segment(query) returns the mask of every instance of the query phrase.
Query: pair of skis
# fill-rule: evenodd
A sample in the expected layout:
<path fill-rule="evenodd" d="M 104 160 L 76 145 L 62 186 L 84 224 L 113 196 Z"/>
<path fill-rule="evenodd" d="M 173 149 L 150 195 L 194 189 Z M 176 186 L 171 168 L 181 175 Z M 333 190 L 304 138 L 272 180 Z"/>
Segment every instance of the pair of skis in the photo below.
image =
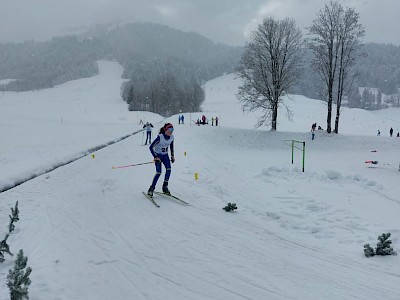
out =
<path fill-rule="evenodd" d="M 154 192 L 154 194 L 160 195 L 169 198 L 171 198 L 185 205 L 189 205 L 189 203 L 181 199 L 180 198 L 170 194 L 167 194 L 159 192 Z M 153 196 L 148 195 L 147 193 L 143 192 L 143 193 L 156 207 L 160 207 L 161 206 L 154 200 Z"/>

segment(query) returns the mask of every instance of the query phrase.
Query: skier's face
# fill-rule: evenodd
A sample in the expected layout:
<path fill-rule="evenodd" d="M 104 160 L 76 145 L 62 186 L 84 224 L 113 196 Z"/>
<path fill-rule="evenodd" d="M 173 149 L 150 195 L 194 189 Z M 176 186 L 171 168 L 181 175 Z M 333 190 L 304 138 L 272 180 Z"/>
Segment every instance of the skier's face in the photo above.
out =
<path fill-rule="evenodd" d="M 169 136 L 171 136 L 173 132 L 174 128 L 172 127 L 168 127 L 170 128 L 166 129 L 165 134 Z"/>

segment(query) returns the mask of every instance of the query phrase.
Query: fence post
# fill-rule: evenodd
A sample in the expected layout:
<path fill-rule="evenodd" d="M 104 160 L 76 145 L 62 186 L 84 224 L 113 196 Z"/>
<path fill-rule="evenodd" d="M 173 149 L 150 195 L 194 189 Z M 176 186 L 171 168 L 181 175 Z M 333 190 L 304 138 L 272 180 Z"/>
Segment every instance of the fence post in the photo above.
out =
<path fill-rule="evenodd" d="M 292 148 L 292 165 L 294 162 L 294 142 L 292 139 L 292 146 L 291 144 Z"/>
<path fill-rule="evenodd" d="M 305 158 L 305 142 L 303 142 L 303 157 L 302 168 L 302 172 L 304 172 Z"/>

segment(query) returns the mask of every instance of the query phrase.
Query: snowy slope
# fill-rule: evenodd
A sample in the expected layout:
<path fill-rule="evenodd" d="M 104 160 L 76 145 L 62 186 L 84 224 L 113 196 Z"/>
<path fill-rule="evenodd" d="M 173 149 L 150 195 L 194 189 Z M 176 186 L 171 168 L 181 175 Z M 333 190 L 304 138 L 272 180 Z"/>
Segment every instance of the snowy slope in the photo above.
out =
<path fill-rule="evenodd" d="M 172 166 L 171 191 L 192 204 L 186 206 L 160 196 L 154 197 L 161 207 L 157 208 L 140 193 L 149 187 L 154 171 L 152 165 L 113 170 L 112 166 L 146 162 L 152 160 L 148 148 L 144 145 L 142 132 L 95 152 L 95 157 L 87 156 L 0 194 L 0 235 L 5 234 L 10 208 L 19 200 L 20 220 L 8 241 L 13 252 L 23 249 L 33 270 L 29 299 L 326 299 L 400 299 L 400 265 L 398 256 L 366 258 L 363 254 L 363 243 L 375 245 L 377 236 L 391 231 L 394 249 L 400 250 L 399 215 L 400 211 L 398 157 L 400 139 L 388 137 L 388 130 L 392 125 L 397 134 L 399 111 L 394 109 L 376 112 L 366 112 L 359 110 L 342 110 L 341 135 L 328 135 L 319 131 L 315 140 L 311 142 L 309 130 L 313 121 L 325 128 L 326 111 L 322 102 L 294 95 L 288 102 L 294 113 L 293 122 L 287 122 L 282 111 L 279 117 L 278 133 L 264 128 L 254 129 L 256 113 L 243 113 L 235 98 L 238 83 L 231 74 L 207 82 L 204 114 L 209 118 L 219 116 L 221 126 L 195 126 L 189 119 L 195 120 L 204 113 L 185 114 L 186 125 L 177 125 L 177 115 L 165 120 L 175 123 L 176 161 Z M 157 129 L 164 122 L 162 117 L 146 112 L 128 112 L 119 97 L 121 67 L 115 63 L 101 62 L 99 76 L 67 83 L 52 89 L 27 93 L 4 93 L 0 99 L 1 141 L 8 141 L 1 149 L 1 182 L 11 182 L 95 146 L 141 130 L 139 119 L 151 121 Z M 305 173 L 301 172 L 301 152 L 296 150 L 292 166 L 290 147 L 282 141 L 294 139 L 306 142 Z M 14 262 L 8 256 L 6 262 L 0 265 L 1 283 Z M 238 210 L 229 214 L 221 209 L 229 202 L 236 202 Z M 0 299 L 9 299 L 5 282 L 0 289 Z M 380 161 L 370 169 L 364 160 Z M 377 128 L 381 130 L 383 136 L 375 137 Z"/>

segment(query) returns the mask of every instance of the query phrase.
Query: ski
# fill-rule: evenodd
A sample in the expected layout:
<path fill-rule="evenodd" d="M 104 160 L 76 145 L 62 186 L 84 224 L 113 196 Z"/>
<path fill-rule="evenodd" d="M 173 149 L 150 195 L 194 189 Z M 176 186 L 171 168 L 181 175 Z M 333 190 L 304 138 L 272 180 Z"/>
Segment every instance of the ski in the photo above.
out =
<path fill-rule="evenodd" d="M 144 196 L 152 202 L 156 207 L 160 207 L 155 201 L 152 196 L 148 195 L 147 193 L 143 192 Z"/>
<path fill-rule="evenodd" d="M 186 205 L 189 205 L 189 203 L 181 199 L 180 198 L 173 195 L 160 192 L 158 192 L 154 191 L 155 194 L 167 197 L 170 197 Z"/>

